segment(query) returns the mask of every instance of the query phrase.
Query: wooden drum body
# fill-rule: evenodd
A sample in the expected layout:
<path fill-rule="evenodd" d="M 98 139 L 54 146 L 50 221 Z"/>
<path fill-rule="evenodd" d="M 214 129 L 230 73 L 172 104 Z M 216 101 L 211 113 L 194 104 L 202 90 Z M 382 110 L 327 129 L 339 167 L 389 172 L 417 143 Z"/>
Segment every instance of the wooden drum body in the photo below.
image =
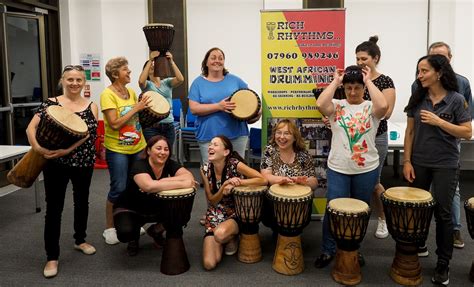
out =
<path fill-rule="evenodd" d="M 235 210 L 239 225 L 239 228 L 241 235 L 238 252 L 238 260 L 245 263 L 252 263 L 259 262 L 262 258 L 261 246 L 258 234 L 259 227 L 259 223 L 261 219 L 261 215 L 264 197 L 267 190 L 267 186 L 238 186 L 233 189 L 233 194 L 235 205 Z"/>
<path fill-rule="evenodd" d="M 402 285 L 420 285 L 422 281 L 421 267 L 418 260 L 417 248 L 418 244 L 426 241 L 428 234 L 430 224 L 434 209 L 435 203 L 430 193 L 421 189 L 409 187 L 394 187 L 385 191 L 381 196 L 387 223 L 388 231 L 396 242 L 396 252 L 391 269 L 390 275 L 395 282 Z"/>
<path fill-rule="evenodd" d="M 168 60 L 166 57 L 166 53 L 170 48 L 172 44 L 175 32 L 173 24 L 157 23 L 153 23 L 144 26 L 143 29 L 150 51 L 159 51 L 160 55 L 154 60 L 154 76 L 162 79 L 167 78 L 172 76 L 170 65 Z"/>
<path fill-rule="evenodd" d="M 175 275 L 183 273 L 189 270 L 190 266 L 186 251 L 182 237 L 183 233 L 183 227 L 187 224 L 190 219 L 193 204 L 196 191 L 194 188 L 186 188 L 160 192 L 155 195 L 160 199 L 160 212 L 162 216 L 163 225 L 166 231 L 166 240 L 163 251 L 160 270 L 163 274 L 170 275 Z"/>
<path fill-rule="evenodd" d="M 69 147 L 81 139 L 87 136 L 88 132 L 87 124 L 77 115 L 71 111 L 58 105 L 47 106 L 45 117 L 39 122 L 36 134 L 36 138 L 41 147 L 51 150 L 63 149 Z M 43 156 L 32 149 L 14 166 L 7 176 L 9 182 L 20 187 L 26 188 L 31 186 L 41 172 L 47 161 Z"/>
<path fill-rule="evenodd" d="M 465 201 L 464 205 L 466 217 L 468 228 L 471 238 L 474 239 L 474 197 L 471 197 L 471 198 Z M 471 281 L 474 282 L 474 262 L 473 260 L 471 267 L 471 268 L 469 276 Z"/>
<path fill-rule="evenodd" d="M 139 120 L 141 125 L 143 129 L 150 127 L 162 120 L 168 117 L 171 109 L 169 102 L 160 94 L 151 90 L 139 95 L 139 101 L 144 95 L 150 96 L 151 100 L 149 107 L 139 112 Z"/>
<path fill-rule="evenodd" d="M 339 283 L 345 285 L 355 285 L 360 283 L 362 278 L 358 257 L 358 251 L 360 244 L 365 236 L 370 216 L 370 208 L 366 203 L 360 200 L 351 198 L 340 198 L 329 201 L 327 208 L 327 214 L 329 221 L 330 231 L 336 242 L 337 246 L 337 250 L 335 264 L 332 270 L 331 274 L 334 280 Z"/>
<path fill-rule="evenodd" d="M 278 238 L 274 257 L 272 267 L 276 272 L 286 275 L 295 275 L 304 271 L 304 259 L 301 244 L 301 240 L 300 235 L 305 227 L 309 224 L 311 217 L 313 192 L 310 187 L 297 184 L 292 184 L 282 185 L 276 184 L 271 186 L 268 193 L 268 197 L 272 203 L 273 207 L 273 215 L 277 224 Z"/>
<path fill-rule="evenodd" d="M 230 96 L 229 101 L 236 104 L 236 109 L 232 110 L 231 115 L 238 120 L 242 121 L 246 121 L 254 118 L 258 115 L 261 105 L 261 101 L 257 93 L 252 90 L 248 89 L 239 89 Z"/>

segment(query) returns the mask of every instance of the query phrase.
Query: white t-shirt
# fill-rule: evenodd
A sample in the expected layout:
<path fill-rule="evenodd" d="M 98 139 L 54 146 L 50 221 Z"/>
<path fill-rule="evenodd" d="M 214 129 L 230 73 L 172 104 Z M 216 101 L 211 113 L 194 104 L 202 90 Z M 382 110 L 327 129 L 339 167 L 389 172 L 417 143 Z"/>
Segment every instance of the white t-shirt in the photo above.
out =
<path fill-rule="evenodd" d="M 332 100 L 335 110 L 335 112 L 329 117 L 331 125 L 332 135 L 332 141 L 331 148 L 328 160 L 328 167 L 335 171 L 345 174 L 358 174 L 371 171 L 377 168 L 379 164 L 379 159 L 375 143 L 375 137 L 380 120 L 374 117 L 372 113 L 372 101 L 366 101 L 357 105 L 351 105 L 345 100 Z"/>

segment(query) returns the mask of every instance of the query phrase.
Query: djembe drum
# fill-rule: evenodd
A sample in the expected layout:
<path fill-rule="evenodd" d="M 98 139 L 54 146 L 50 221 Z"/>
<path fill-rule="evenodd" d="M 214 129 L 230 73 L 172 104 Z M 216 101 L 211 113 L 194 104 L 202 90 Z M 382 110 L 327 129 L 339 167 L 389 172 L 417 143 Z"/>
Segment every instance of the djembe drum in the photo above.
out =
<path fill-rule="evenodd" d="M 254 263 L 260 261 L 262 257 L 260 242 L 258 234 L 264 196 L 268 186 L 237 186 L 233 188 L 233 194 L 235 205 L 235 210 L 239 225 L 240 233 L 241 231 L 238 253 L 238 260 L 245 263 Z"/>
<path fill-rule="evenodd" d="M 425 242 L 427 238 L 430 224 L 434 209 L 435 203 L 430 193 L 421 189 L 410 187 L 394 187 L 386 190 L 381 196 L 387 223 L 388 231 L 396 242 L 396 251 L 390 273 L 391 278 L 397 283 L 403 285 L 420 285 L 422 282 L 421 268 L 418 257 L 417 250 L 419 244 Z"/>
<path fill-rule="evenodd" d="M 160 55 L 154 59 L 154 76 L 164 79 L 172 76 L 169 62 L 166 57 L 166 53 L 170 48 L 172 44 L 175 32 L 173 24 L 155 23 L 144 25 L 143 29 L 150 51 L 159 51 Z"/>
<path fill-rule="evenodd" d="M 471 198 L 465 201 L 464 205 L 466 217 L 468 228 L 471 238 L 473 238 L 474 240 L 474 197 L 471 197 Z M 470 273 L 469 276 L 471 281 L 474 282 L 474 260 L 471 265 Z"/>
<path fill-rule="evenodd" d="M 370 217 L 370 209 L 366 202 L 357 199 L 349 198 L 338 198 L 330 201 L 327 206 L 327 214 L 329 222 L 330 231 L 336 242 L 337 248 L 335 263 L 331 273 L 332 276 L 335 281 L 344 285 L 355 285 L 360 283 L 362 278 L 361 274 L 360 265 L 358 259 L 358 249 L 365 235 Z"/>
<path fill-rule="evenodd" d="M 310 223 L 312 209 L 311 207 L 313 195 L 311 188 L 308 186 L 296 184 L 290 184 L 282 185 L 276 184 L 271 186 L 267 195 L 273 206 L 273 215 L 277 224 L 276 227 L 278 234 L 277 245 L 273 261 L 272 268 L 277 272 L 286 275 L 295 275 L 304 271 L 304 259 L 301 246 L 301 240 L 300 235 L 305 227 Z"/>
<path fill-rule="evenodd" d="M 231 115 L 238 120 L 242 121 L 246 121 L 255 118 L 258 114 L 261 106 L 261 102 L 259 97 L 257 93 L 252 90 L 248 89 L 240 89 L 236 91 L 229 97 L 229 101 L 235 103 L 236 106 L 234 110 L 231 111 Z"/>
<path fill-rule="evenodd" d="M 139 112 L 139 120 L 141 125 L 143 129 L 150 127 L 169 116 L 170 110 L 170 105 L 166 98 L 160 94 L 151 90 L 139 95 L 139 101 L 144 95 L 150 96 L 150 100 L 149 107 Z"/>
<path fill-rule="evenodd" d="M 196 192 L 194 188 L 186 188 L 159 192 L 155 195 L 160 199 L 160 211 L 162 215 L 162 219 L 163 225 L 166 231 L 166 239 L 163 251 L 160 270 L 163 274 L 170 275 L 175 275 L 183 273 L 189 270 L 190 266 L 182 237 L 183 233 L 183 227 L 187 224 L 190 219 L 194 198 Z"/>
<path fill-rule="evenodd" d="M 88 132 L 87 124 L 83 121 L 81 117 L 69 110 L 59 105 L 53 105 L 46 108 L 46 112 L 44 118 L 39 122 L 36 134 L 36 138 L 40 146 L 50 150 L 63 149 L 69 147 L 81 139 L 87 136 Z M 8 174 L 7 178 L 9 182 L 20 187 L 25 188 L 30 187 L 34 182 L 42 170 L 47 161 L 43 156 L 32 149 L 30 149 L 26 155 L 18 162 Z"/>

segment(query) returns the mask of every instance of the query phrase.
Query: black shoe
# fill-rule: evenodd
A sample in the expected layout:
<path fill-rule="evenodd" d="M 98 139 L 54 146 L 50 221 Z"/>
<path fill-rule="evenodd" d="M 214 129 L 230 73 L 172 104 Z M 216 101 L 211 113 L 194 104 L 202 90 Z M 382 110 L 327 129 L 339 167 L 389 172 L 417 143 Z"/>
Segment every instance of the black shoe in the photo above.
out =
<path fill-rule="evenodd" d="M 439 285 L 447 286 L 449 283 L 449 264 L 444 262 L 445 261 L 438 261 L 434 274 L 432 278 L 432 283 Z"/>
<path fill-rule="evenodd" d="M 363 256 L 359 251 L 358 253 L 358 260 L 360 267 L 366 266 L 365 265 L 365 260 Z"/>
<path fill-rule="evenodd" d="M 334 256 L 327 254 L 323 253 L 315 260 L 314 265 L 317 268 L 323 268 L 327 266 L 333 260 Z"/>
<path fill-rule="evenodd" d="M 139 244 L 138 240 L 133 240 L 129 242 L 127 248 L 127 254 L 130 256 L 136 256 L 138 253 L 139 248 Z"/>
<path fill-rule="evenodd" d="M 155 224 L 153 224 L 149 227 L 148 227 L 146 231 L 148 235 L 154 239 L 155 245 L 158 248 L 163 247 L 165 244 L 165 239 L 163 235 L 163 234 L 165 230 L 161 225 Z M 163 228 L 160 230 L 156 230 L 160 227 Z"/>

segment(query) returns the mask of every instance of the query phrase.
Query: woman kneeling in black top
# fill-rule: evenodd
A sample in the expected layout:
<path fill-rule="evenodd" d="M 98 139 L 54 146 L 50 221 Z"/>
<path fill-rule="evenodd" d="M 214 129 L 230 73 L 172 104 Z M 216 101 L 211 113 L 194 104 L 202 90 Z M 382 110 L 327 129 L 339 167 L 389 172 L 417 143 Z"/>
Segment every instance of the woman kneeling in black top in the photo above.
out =
<path fill-rule="evenodd" d="M 159 205 L 159 201 L 155 194 L 166 190 L 194 187 L 195 181 L 192 173 L 176 162 L 170 159 L 171 153 L 167 139 L 159 135 L 153 137 L 148 141 L 146 151 L 146 158 L 134 162 L 129 175 L 129 180 L 126 191 L 122 194 L 114 205 L 114 221 L 118 239 L 122 242 L 128 242 L 127 252 L 131 256 L 137 255 L 138 249 L 138 242 L 140 235 L 140 229 L 145 223 L 152 222 L 157 222 L 148 228 L 147 232 L 155 241 L 156 245 L 162 246 L 164 242 L 162 234 L 164 229 L 161 223 Z"/>

